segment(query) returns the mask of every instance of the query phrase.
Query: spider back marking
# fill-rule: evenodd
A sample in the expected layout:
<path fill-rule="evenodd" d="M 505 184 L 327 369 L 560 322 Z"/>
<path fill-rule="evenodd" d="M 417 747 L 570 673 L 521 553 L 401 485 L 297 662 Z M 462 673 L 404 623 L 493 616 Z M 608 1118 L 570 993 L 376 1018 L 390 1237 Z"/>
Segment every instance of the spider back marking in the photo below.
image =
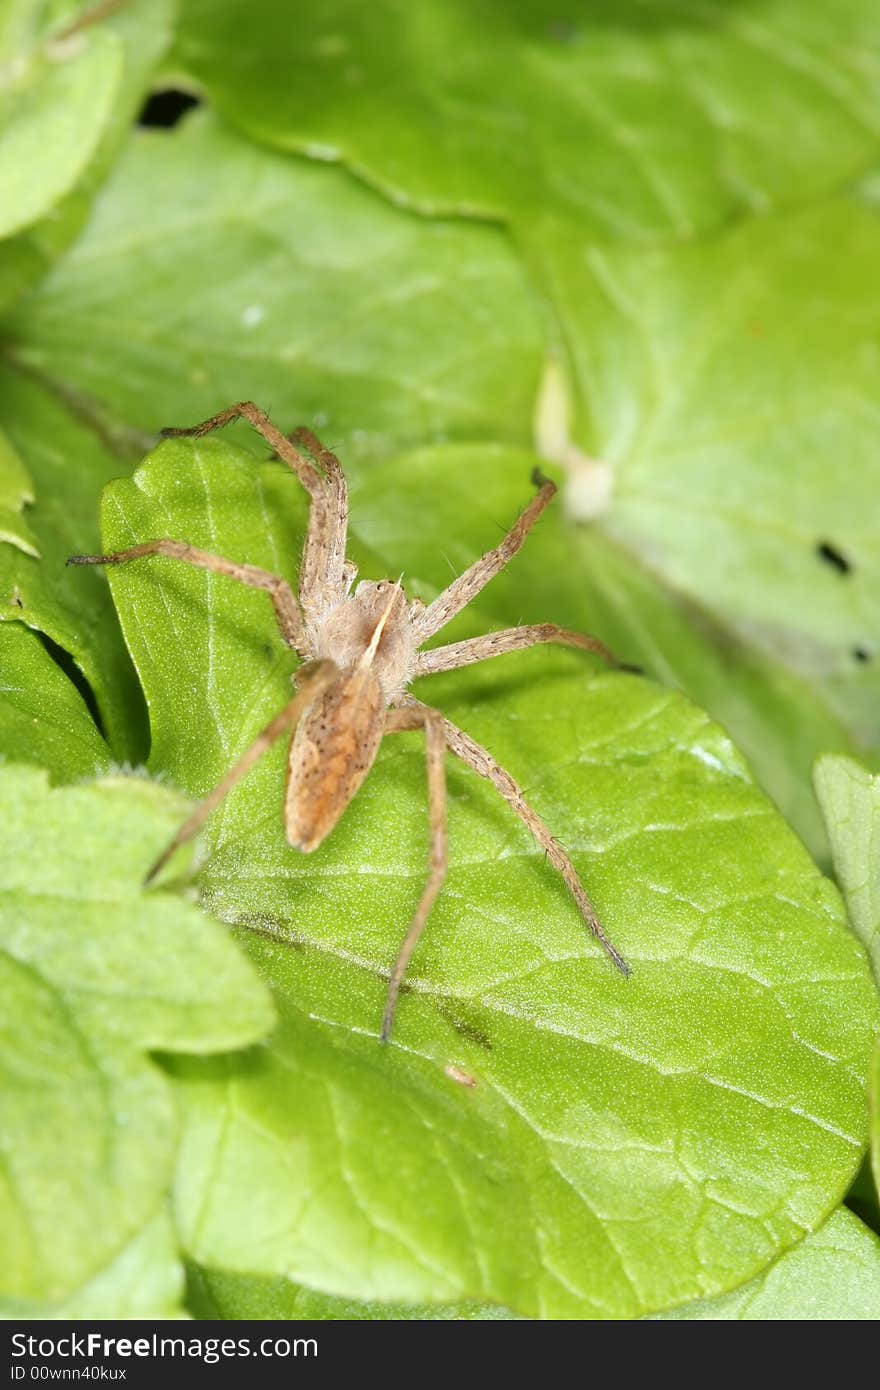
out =
<path fill-rule="evenodd" d="M 290 749 L 285 806 L 285 828 L 289 843 L 305 852 L 312 852 L 326 838 L 361 785 L 375 759 L 383 735 L 386 705 L 403 690 L 413 668 L 414 642 L 406 598 L 399 584 L 362 582 L 353 595 L 343 598 L 319 624 L 313 634 L 313 656 L 333 661 L 340 672 L 332 684 L 310 704 L 300 720 Z"/>

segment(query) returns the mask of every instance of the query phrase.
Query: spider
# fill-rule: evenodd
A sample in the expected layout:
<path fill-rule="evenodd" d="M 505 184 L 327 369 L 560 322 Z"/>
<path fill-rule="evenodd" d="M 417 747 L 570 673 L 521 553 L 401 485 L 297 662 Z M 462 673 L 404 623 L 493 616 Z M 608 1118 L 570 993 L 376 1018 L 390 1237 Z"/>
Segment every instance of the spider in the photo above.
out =
<path fill-rule="evenodd" d="M 600 640 L 550 624 L 519 626 L 423 651 L 423 644 L 446 626 L 512 559 L 557 490 L 536 468 L 531 478 L 538 492 L 500 543 L 475 562 L 429 604 L 407 598 L 399 581 L 361 582 L 354 588 L 358 568 L 346 558 L 348 503 L 345 476 L 337 458 L 305 427 L 286 437 L 254 403 L 245 400 L 192 427 L 163 429 L 162 436 L 202 436 L 242 416 L 297 475 L 310 497 L 309 519 L 296 596 L 286 579 L 259 568 L 212 555 L 180 540 L 154 539 L 108 555 L 72 555 L 67 564 L 113 565 L 161 555 L 220 574 L 268 592 L 283 639 L 303 661 L 294 676 L 296 694 L 262 731 L 213 791 L 198 805 L 145 876 L 149 884 L 179 846 L 191 838 L 234 785 L 281 736 L 292 731 L 283 811 L 286 836 L 292 846 L 308 854 L 322 844 L 365 779 L 385 734 L 422 729 L 425 734 L 430 832 L 429 872 L 425 887 L 391 972 L 379 1038 L 389 1039 L 404 972 L 443 883 L 448 864 L 444 757 L 447 750 L 491 783 L 527 827 L 566 883 L 588 928 L 620 971 L 628 976 L 629 966 L 606 935 L 568 855 L 526 801 L 519 786 L 480 744 L 434 709 L 407 693 L 412 679 L 454 669 L 540 643 L 559 643 L 591 652 L 616 665 L 610 652 Z"/>

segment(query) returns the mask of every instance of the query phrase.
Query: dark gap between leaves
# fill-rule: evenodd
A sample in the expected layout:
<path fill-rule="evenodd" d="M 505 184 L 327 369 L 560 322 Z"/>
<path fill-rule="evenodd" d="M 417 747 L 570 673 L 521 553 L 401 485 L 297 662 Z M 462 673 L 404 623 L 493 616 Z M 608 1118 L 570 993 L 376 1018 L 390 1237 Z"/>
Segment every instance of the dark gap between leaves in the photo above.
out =
<path fill-rule="evenodd" d="M 189 93 L 173 88 L 153 92 L 145 102 L 137 119 L 137 124 L 143 127 L 170 128 L 174 127 L 188 110 L 200 104 L 198 98 Z"/>
<path fill-rule="evenodd" d="M 831 541 L 823 540 L 816 543 L 816 553 L 818 557 L 838 571 L 842 576 L 851 573 L 853 568 L 851 561 Z"/>
<path fill-rule="evenodd" d="M 92 687 L 70 654 L 45 633 L 36 632 L 49 656 L 79 692 L 101 735 L 106 738 L 104 725 Z"/>
<path fill-rule="evenodd" d="M 857 645 L 852 650 L 852 655 L 855 661 L 862 663 L 868 663 L 872 658 L 872 654 L 869 649 L 861 645 Z"/>

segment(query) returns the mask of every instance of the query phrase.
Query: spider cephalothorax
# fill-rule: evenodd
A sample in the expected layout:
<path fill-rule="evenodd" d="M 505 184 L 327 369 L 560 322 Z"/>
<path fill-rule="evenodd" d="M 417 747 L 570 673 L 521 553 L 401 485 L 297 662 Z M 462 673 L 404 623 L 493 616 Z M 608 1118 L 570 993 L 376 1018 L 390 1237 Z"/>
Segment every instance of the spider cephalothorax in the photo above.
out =
<path fill-rule="evenodd" d="M 70 557 L 74 564 L 116 564 L 154 555 L 177 559 L 268 591 L 283 638 L 302 657 L 293 698 L 266 727 L 210 795 L 195 810 L 147 876 L 152 880 L 179 844 L 192 837 L 232 786 L 281 735 L 292 731 L 284 807 L 285 832 L 292 847 L 311 853 L 331 832 L 372 766 L 384 734 L 421 728 L 426 736 L 431 841 L 429 878 L 391 973 L 380 1037 L 388 1040 L 403 973 L 445 876 L 447 864 L 444 757 L 447 750 L 492 783 L 532 833 L 567 884 L 589 928 L 624 975 L 629 968 L 605 934 L 568 855 L 527 802 L 513 778 L 469 735 L 407 692 L 413 678 L 456 668 L 539 643 L 557 642 L 614 659 L 599 640 L 549 624 L 522 626 L 431 649 L 421 650 L 510 560 L 557 489 L 536 470 L 533 480 L 539 490 L 505 537 L 429 604 L 408 601 L 399 581 L 355 582 L 357 570 L 346 558 L 348 502 L 345 478 L 338 460 L 305 428 L 286 438 L 252 402 L 241 402 L 189 429 L 166 429 L 163 434 L 200 436 L 241 416 L 248 420 L 298 476 L 311 497 L 310 514 L 296 596 L 284 578 L 253 566 L 216 557 L 178 540 L 155 539 L 110 555 Z"/>

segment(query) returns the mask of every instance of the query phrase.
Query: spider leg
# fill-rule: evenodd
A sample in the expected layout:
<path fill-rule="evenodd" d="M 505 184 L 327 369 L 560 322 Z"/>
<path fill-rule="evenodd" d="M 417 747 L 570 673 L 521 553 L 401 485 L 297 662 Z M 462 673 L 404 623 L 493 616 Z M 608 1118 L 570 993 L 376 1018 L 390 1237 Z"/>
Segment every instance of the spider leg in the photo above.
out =
<path fill-rule="evenodd" d="M 418 653 L 416 660 L 415 675 L 426 675 L 452 670 L 497 656 L 543 643 L 556 643 L 578 648 L 598 655 L 611 666 L 620 665 L 608 648 L 597 638 L 565 629 L 553 624 L 542 624 L 510 628 Z"/>
<path fill-rule="evenodd" d="M 532 478 L 539 490 L 499 545 L 485 554 L 451 584 L 416 618 L 414 625 L 419 646 L 443 627 L 473 599 L 506 565 L 522 546 L 529 532 L 556 492 L 556 485 L 535 469 Z"/>
<path fill-rule="evenodd" d="M 447 748 L 471 769 L 491 782 L 496 789 L 530 831 L 552 865 L 561 875 L 569 889 L 587 926 L 618 969 L 627 977 L 631 969 L 623 957 L 608 938 L 581 883 L 573 863 L 541 819 L 526 801 L 521 789 L 509 773 L 498 765 L 489 752 L 462 730 L 444 718 L 443 723 L 444 736 Z M 420 702 L 407 695 L 404 708 L 420 707 Z"/>
<path fill-rule="evenodd" d="M 186 543 L 168 539 L 158 539 L 142 543 L 125 550 L 97 556 L 75 555 L 66 560 L 68 565 L 115 565 L 154 555 L 176 559 L 188 564 L 230 577 L 251 587 L 265 590 L 271 599 L 278 625 L 287 644 L 303 654 L 306 644 L 306 639 L 301 608 L 287 580 L 257 567 L 230 561 L 203 551 Z"/>
<path fill-rule="evenodd" d="M 385 733 L 425 728 L 430 836 L 429 876 L 414 916 L 402 943 L 390 977 L 380 1037 L 383 1042 L 387 1041 L 391 1032 L 400 987 L 407 965 L 445 878 L 448 865 L 444 760 L 446 741 L 443 718 L 440 712 L 423 705 L 409 705 L 389 710 L 386 716 Z"/>
<path fill-rule="evenodd" d="M 300 583 L 300 595 L 304 605 L 338 597 L 348 590 L 351 566 L 346 565 L 345 556 L 347 540 L 348 498 L 346 479 L 337 457 L 319 441 L 312 431 L 305 427 L 298 427 L 289 438 L 294 447 L 303 448 L 321 466 L 326 492 L 326 533 L 322 536 L 318 524 L 311 521 L 304 554 Z"/>
<path fill-rule="evenodd" d="M 151 883 L 179 847 L 193 837 L 232 788 L 279 738 L 294 727 L 304 710 L 336 676 L 337 669 L 331 661 L 319 661 L 302 668 L 298 674 L 300 686 L 296 694 L 287 704 L 263 729 L 254 741 L 218 784 L 196 808 L 149 870 L 144 880 L 145 884 Z"/>
<path fill-rule="evenodd" d="M 275 452 L 296 474 L 310 496 L 310 517 L 299 580 L 299 598 L 304 608 L 320 610 L 327 601 L 339 597 L 344 591 L 343 576 L 348 514 L 347 489 L 343 472 L 335 456 L 321 445 L 310 431 L 304 428 L 296 431 L 291 438 L 286 437 L 252 401 L 242 401 L 191 427 L 162 429 L 161 434 L 166 437 L 200 437 L 241 417 L 248 421 L 262 436 Z M 299 447 L 300 443 L 313 456 L 314 462 L 307 459 Z"/>

